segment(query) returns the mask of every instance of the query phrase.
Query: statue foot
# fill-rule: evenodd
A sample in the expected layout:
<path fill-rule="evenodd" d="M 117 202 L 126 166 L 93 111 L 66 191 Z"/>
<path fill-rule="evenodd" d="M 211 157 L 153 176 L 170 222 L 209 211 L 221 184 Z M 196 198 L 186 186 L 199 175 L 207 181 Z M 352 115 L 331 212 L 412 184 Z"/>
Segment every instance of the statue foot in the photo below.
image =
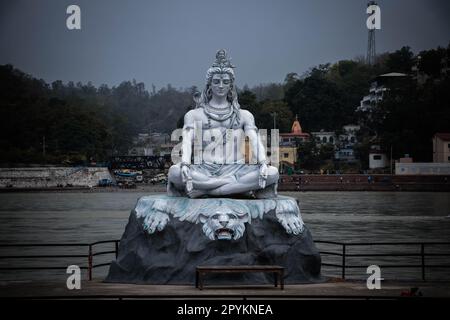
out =
<path fill-rule="evenodd" d="M 181 192 L 177 189 L 175 187 L 172 182 L 168 182 L 167 187 L 167 192 L 168 196 L 177 197 L 181 197 L 185 195 L 185 194 Z"/>
<path fill-rule="evenodd" d="M 190 198 L 199 198 L 207 195 L 208 194 L 204 192 L 204 191 L 192 189 L 191 191 L 187 192 L 187 196 Z"/>

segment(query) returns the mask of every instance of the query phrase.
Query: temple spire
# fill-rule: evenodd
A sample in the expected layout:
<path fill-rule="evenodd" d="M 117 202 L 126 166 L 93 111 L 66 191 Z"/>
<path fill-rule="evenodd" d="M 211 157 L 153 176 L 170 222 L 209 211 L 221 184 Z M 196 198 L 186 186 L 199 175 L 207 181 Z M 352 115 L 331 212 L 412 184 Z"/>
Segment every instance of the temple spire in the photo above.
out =
<path fill-rule="evenodd" d="M 295 122 L 294 120 L 291 130 L 291 133 L 300 134 L 302 133 L 302 129 L 300 124 L 298 120 L 298 115 L 296 114 L 295 118 Z"/>

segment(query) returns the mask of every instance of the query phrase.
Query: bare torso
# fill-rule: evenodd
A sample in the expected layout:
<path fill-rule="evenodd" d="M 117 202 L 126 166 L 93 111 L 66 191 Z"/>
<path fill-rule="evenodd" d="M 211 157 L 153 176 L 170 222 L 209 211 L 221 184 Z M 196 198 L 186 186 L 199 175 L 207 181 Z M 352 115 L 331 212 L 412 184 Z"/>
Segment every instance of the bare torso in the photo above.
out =
<path fill-rule="evenodd" d="M 234 163 L 245 163 L 245 130 L 250 127 L 254 128 L 254 123 L 253 116 L 246 110 L 239 109 L 239 122 L 235 121 L 231 125 L 232 117 L 222 121 L 217 121 L 207 116 L 201 107 L 188 112 L 185 123 L 188 126 L 196 123 L 197 126 L 201 124 L 203 138 L 203 162 L 212 163 L 225 163 L 229 164 Z M 226 129 L 232 130 L 227 134 Z"/>

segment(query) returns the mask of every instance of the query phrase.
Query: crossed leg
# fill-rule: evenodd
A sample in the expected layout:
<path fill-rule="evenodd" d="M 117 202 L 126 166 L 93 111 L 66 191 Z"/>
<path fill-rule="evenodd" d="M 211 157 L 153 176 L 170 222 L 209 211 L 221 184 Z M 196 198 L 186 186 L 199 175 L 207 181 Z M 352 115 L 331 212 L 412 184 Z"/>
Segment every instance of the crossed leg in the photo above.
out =
<path fill-rule="evenodd" d="M 187 195 L 193 198 L 200 197 L 204 195 L 221 196 L 245 193 L 250 191 L 261 190 L 259 183 L 259 170 L 256 169 L 242 176 L 238 179 L 233 175 L 215 178 L 196 171 L 191 171 L 191 174 L 193 181 L 194 190 Z M 185 184 L 182 180 L 180 164 L 172 166 L 169 170 L 168 178 L 170 184 L 171 182 L 176 189 L 185 191 Z M 277 183 L 279 177 L 278 170 L 272 166 L 268 166 L 268 174 L 266 182 L 266 187 L 270 186 Z"/>
<path fill-rule="evenodd" d="M 208 176 L 202 173 L 195 171 L 191 171 L 191 176 L 193 180 L 193 186 L 195 190 L 200 190 L 205 191 L 213 189 L 229 184 L 235 183 L 236 181 L 235 177 L 233 176 L 220 177 L 216 178 Z M 177 189 L 181 190 L 185 190 L 185 182 L 183 182 L 180 165 L 178 164 L 170 167 L 168 175 L 168 179 Z"/>
<path fill-rule="evenodd" d="M 232 183 L 229 183 L 209 191 L 208 194 L 216 196 L 244 193 L 249 191 L 253 191 L 261 189 L 259 185 L 259 170 L 255 170 L 251 172 L 246 174 L 241 177 L 236 181 Z M 279 175 L 277 169 L 272 166 L 268 166 L 268 174 L 266 182 L 266 187 L 270 186 L 277 183 Z"/>

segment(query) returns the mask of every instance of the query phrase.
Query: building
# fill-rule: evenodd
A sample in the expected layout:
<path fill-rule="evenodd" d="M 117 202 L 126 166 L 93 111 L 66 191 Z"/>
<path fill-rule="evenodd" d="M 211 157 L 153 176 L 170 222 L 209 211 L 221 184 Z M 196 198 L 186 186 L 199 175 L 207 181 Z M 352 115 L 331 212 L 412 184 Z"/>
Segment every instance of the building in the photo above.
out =
<path fill-rule="evenodd" d="M 345 148 L 349 148 L 354 146 L 357 142 L 357 138 L 356 133 L 360 130 L 360 126 L 358 125 L 348 124 L 350 125 L 347 125 L 343 126 L 343 132 L 344 133 L 339 136 L 339 140 L 341 147 Z"/>
<path fill-rule="evenodd" d="M 294 168 L 298 158 L 297 150 L 298 144 L 309 141 L 310 137 L 309 133 L 303 132 L 299 121 L 297 115 L 296 118 L 292 125 L 290 133 L 280 133 L 279 153 L 280 159 L 280 172 L 285 172 L 289 168 L 293 169 Z"/>
<path fill-rule="evenodd" d="M 388 162 L 389 162 L 385 153 L 375 152 L 370 152 L 369 155 L 369 169 L 378 169 L 385 168 L 389 165 Z"/>
<path fill-rule="evenodd" d="M 168 156 L 170 156 L 174 147 L 179 143 L 177 142 L 169 142 L 171 143 L 166 143 L 159 146 L 159 156 L 163 157 Z"/>
<path fill-rule="evenodd" d="M 381 150 L 380 146 L 376 145 L 373 145 L 369 153 L 369 169 L 378 169 L 385 168 L 389 166 L 389 162 L 386 153 Z"/>
<path fill-rule="evenodd" d="M 335 133 L 334 131 L 328 132 L 330 131 L 325 131 L 322 129 L 321 131 L 317 132 L 311 132 L 311 134 L 314 138 L 316 142 L 317 145 L 327 144 L 331 144 L 335 145 L 336 143 L 336 138 Z"/>
<path fill-rule="evenodd" d="M 436 163 L 449 163 L 450 161 L 450 133 L 436 133 L 433 137 L 433 162 Z"/>
<path fill-rule="evenodd" d="M 401 163 L 412 163 L 414 162 L 412 157 L 409 156 L 409 154 L 405 154 L 405 156 L 400 158 L 399 158 L 398 162 Z"/>
<path fill-rule="evenodd" d="M 395 162 L 395 174 L 398 175 L 450 175 L 450 163 L 407 163 Z"/>
<path fill-rule="evenodd" d="M 335 152 L 335 160 L 341 161 L 344 162 L 353 162 L 356 160 L 353 148 L 341 148 Z"/>
<path fill-rule="evenodd" d="M 170 135 L 163 133 L 159 133 L 155 132 L 150 134 L 146 133 L 140 133 L 133 139 L 133 143 L 132 147 L 128 151 L 128 155 L 133 156 L 164 156 L 168 154 L 167 150 L 172 144 L 170 141 Z"/>
<path fill-rule="evenodd" d="M 301 126 L 297 116 L 291 128 L 291 132 L 289 133 L 280 133 L 280 146 L 297 146 L 298 143 L 309 141 L 310 137 L 310 133 L 304 133 Z"/>
<path fill-rule="evenodd" d="M 128 150 L 128 155 L 133 156 L 153 156 L 154 154 L 154 149 L 151 147 L 135 146 L 137 147 L 133 147 Z"/>
<path fill-rule="evenodd" d="M 336 147 L 335 160 L 342 160 L 347 159 L 351 161 L 355 160 L 353 150 L 348 150 L 353 148 L 353 147 L 357 142 L 357 138 L 356 133 L 360 130 L 360 126 L 358 125 L 349 124 L 342 127 L 342 132 L 337 139 L 335 131 L 326 131 L 322 130 L 318 132 L 312 132 L 311 134 L 314 138 L 317 145 L 331 144 Z"/>
<path fill-rule="evenodd" d="M 427 163 L 415 163 L 411 161 L 400 161 L 395 164 L 395 174 L 402 175 L 450 175 L 450 133 L 436 133 L 433 137 L 432 141 L 433 143 L 433 162 Z"/>
<path fill-rule="evenodd" d="M 292 166 L 290 167 L 294 166 L 297 161 L 297 156 L 298 158 L 297 152 L 297 148 L 293 147 L 280 147 L 280 162 L 283 162 L 287 165 Z"/>
<path fill-rule="evenodd" d="M 385 94 L 391 87 L 395 86 L 398 82 L 408 78 L 408 75 L 403 73 L 396 73 L 394 72 L 381 75 L 375 77 L 371 83 L 368 95 L 364 96 L 359 105 L 356 109 L 357 112 L 371 112 L 376 105 L 381 101 L 382 101 Z"/>
<path fill-rule="evenodd" d="M 333 145 L 335 150 L 334 157 L 335 161 L 351 163 L 356 161 L 355 153 L 353 147 L 357 142 L 356 133 L 360 130 L 360 126 L 358 125 L 349 124 L 342 127 L 342 134 L 339 134 L 338 138 L 336 138 L 336 133 L 332 131 L 326 131 L 322 130 L 318 132 L 313 132 L 311 133 L 314 138 L 317 145 L 321 146 L 326 144 Z"/>

